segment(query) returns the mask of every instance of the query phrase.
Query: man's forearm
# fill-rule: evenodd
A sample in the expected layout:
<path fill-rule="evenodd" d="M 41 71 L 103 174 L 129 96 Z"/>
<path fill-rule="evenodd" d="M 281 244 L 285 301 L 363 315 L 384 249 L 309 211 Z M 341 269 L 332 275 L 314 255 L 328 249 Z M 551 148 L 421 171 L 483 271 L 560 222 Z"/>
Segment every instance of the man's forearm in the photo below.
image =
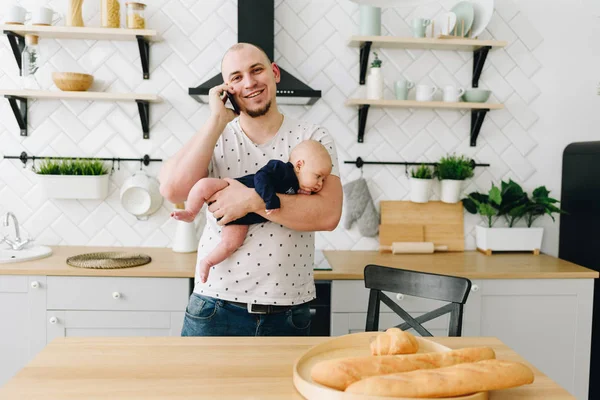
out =
<path fill-rule="evenodd" d="M 208 168 L 214 149 L 215 145 L 227 122 L 211 116 L 207 121 L 188 143 L 164 164 L 159 174 L 160 188 L 161 194 L 168 200 L 173 203 L 177 203 L 185 201 L 193 185 L 199 180 L 208 175 Z"/>

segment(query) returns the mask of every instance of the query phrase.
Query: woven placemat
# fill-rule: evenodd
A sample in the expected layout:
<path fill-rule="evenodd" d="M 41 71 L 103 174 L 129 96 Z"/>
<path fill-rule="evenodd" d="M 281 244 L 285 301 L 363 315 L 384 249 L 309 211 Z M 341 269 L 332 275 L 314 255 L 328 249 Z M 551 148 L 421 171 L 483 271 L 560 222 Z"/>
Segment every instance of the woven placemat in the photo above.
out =
<path fill-rule="evenodd" d="M 120 252 L 98 252 L 96 253 L 90 253 L 82 254 L 67 258 L 66 263 L 71 266 L 83 268 L 106 269 L 129 268 L 144 265 L 150 263 L 151 257 L 144 254 L 140 254 Z"/>

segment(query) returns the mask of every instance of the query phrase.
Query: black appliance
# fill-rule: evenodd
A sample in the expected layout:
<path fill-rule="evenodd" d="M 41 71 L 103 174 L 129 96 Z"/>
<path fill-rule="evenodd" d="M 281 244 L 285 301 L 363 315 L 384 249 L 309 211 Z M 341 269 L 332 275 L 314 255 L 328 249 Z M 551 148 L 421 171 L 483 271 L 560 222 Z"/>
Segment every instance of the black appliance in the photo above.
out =
<path fill-rule="evenodd" d="M 310 302 L 310 309 L 312 318 L 309 336 L 330 336 L 331 312 L 331 281 L 315 281 L 316 291 L 316 299 Z"/>
<path fill-rule="evenodd" d="M 600 271 L 600 259 L 597 252 L 597 247 L 600 242 L 600 141 L 572 143 L 566 147 L 563 153 L 561 208 L 569 213 L 560 216 L 559 258 L 569 261 L 593 270 Z M 589 399 L 600 399 L 600 367 L 600 280 L 595 278 L 594 291 L 590 376 Z"/>
<path fill-rule="evenodd" d="M 256 45 L 264 50 L 270 60 L 274 60 L 274 0 L 238 0 L 238 42 L 244 42 Z M 277 85 L 277 94 L 278 104 L 313 105 L 321 96 L 321 91 L 313 89 L 280 67 L 281 75 L 281 81 Z M 224 82 L 220 73 L 197 87 L 189 89 L 189 94 L 199 102 L 206 103 L 209 89 Z"/>

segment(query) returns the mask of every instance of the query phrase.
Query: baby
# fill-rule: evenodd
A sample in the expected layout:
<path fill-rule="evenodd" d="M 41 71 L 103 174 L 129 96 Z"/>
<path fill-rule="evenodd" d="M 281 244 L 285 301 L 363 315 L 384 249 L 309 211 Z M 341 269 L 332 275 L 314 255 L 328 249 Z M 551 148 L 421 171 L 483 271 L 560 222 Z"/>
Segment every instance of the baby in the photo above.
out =
<path fill-rule="evenodd" d="M 277 160 L 271 160 L 255 174 L 248 175 L 235 179 L 248 187 L 254 188 L 266 204 L 266 213 L 270 214 L 277 211 L 280 207 L 280 200 L 276 193 L 289 194 L 310 194 L 318 192 L 322 189 L 325 178 L 332 172 L 332 160 L 325 147 L 317 141 L 307 140 L 300 143 L 293 148 L 288 163 Z M 223 261 L 235 252 L 244 242 L 250 224 L 265 222 L 266 218 L 254 213 L 250 213 L 245 216 L 226 225 L 222 230 L 221 242 L 199 263 L 200 276 L 202 283 L 206 282 L 211 267 Z M 176 210 L 170 215 L 175 219 L 189 222 L 193 221 L 205 202 L 217 192 L 229 186 L 225 180 L 214 178 L 203 178 L 194 185 L 189 194 L 185 210 Z"/>

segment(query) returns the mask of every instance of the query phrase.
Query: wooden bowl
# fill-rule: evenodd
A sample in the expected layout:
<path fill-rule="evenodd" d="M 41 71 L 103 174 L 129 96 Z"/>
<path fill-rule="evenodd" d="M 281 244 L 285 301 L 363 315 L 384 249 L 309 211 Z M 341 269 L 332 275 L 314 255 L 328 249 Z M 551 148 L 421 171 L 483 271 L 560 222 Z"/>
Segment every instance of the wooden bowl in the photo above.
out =
<path fill-rule="evenodd" d="M 52 77 L 55 84 L 60 90 L 65 91 L 87 91 L 91 86 L 94 80 L 93 76 L 88 74 L 67 72 L 53 72 Z"/>

